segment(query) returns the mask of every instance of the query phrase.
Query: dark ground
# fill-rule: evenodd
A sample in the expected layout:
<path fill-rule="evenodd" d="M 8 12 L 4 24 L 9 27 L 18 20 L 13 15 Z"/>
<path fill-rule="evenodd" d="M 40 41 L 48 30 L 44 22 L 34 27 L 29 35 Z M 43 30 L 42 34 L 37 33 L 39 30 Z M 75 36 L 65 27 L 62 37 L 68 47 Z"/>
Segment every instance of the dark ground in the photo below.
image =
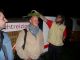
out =
<path fill-rule="evenodd" d="M 72 42 L 74 43 L 67 44 L 63 46 L 63 51 L 61 56 L 61 60 L 80 60 L 79 56 L 80 58 L 80 43 L 78 42 Z M 39 60 L 49 60 L 48 56 L 48 52 L 47 52 L 41 56 Z M 20 60 L 18 59 L 14 58 L 16 59 L 14 60 Z"/>
<path fill-rule="evenodd" d="M 75 43 L 71 43 L 71 45 L 69 45 L 65 46 L 67 45 L 63 46 L 63 50 L 61 60 L 80 60 L 79 56 L 80 58 L 80 44 L 77 42 L 73 42 Z M 48 53 L 46 52 L 43 57 L 43 60 L 49 60 L 48 57 Z"/>

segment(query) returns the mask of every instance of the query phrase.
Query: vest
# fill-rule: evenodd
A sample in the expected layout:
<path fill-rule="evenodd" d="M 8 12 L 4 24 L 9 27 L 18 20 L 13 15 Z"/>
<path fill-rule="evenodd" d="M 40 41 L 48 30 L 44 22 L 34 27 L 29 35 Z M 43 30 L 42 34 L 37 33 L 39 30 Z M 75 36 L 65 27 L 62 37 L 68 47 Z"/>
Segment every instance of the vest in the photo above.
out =
<path fill-rule="evenodd" d="M 56 46 L 62 46 L 63 44 L 63 33 L 65 29 L 65 27 L 62 23 L 61 25 L 57 24 L 55 23 L 57 22 L 54 22 L 51 27 L 49 31 L 48 40 L 48 42 Z"/>

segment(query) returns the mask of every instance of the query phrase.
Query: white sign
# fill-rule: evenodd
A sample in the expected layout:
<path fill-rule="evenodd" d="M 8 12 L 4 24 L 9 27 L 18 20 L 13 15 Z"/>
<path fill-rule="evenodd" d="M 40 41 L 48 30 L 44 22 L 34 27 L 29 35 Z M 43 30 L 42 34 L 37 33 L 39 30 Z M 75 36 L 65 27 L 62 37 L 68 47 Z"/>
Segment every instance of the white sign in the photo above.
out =
<path fill-rule="evenodd" d="M 27 26 L 30 24 L 27 22 L 20 22 L 16 23 L 8 23 L 6 24 L 6 28 L 2 30 L 5 32 L 17 31 L 27 28 Z"/>

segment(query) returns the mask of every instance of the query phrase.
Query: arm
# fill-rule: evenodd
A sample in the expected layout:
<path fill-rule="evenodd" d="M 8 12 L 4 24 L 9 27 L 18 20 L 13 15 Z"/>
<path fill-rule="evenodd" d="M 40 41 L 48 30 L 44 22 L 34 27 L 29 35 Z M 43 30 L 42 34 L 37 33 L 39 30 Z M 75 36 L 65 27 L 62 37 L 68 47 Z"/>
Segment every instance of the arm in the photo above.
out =
<path fill-rule="evenodd" d="M 51 28 L 53 21 L 49 20 L 47 20 L 46 24 L 48 25 L 49 29 Z"/>
<path fill-rule="evenodd" d="M 67 35 L 67 29 L 65 28 L 63 35 L 63 41 L 66 39 Z"/>
<path fill-rule="evenodd" d="M 23 37 L 24 39 L 24 30 L 20 31 L 20 32 L 16 42 L 16 48 L 15 46 L 18 56 L 23 59 L 25 58 L 25 53 L 22 47 L 22 46 L 24 42 Z"/>
<path fill-rule="evenodd" d="M 45 23 L 46 21 L 47 26 L 48 24 L 49 30 L 51 28 L 53 21 L 52 21 L 48 19 L 42 15 L 40 15 L 40 17 Z"/>
<path fill-rule="evenodd" d="M 46 21 L 47 26 L 48 24 L 49 30 L 51 28 L 53 21 L 52 21 L 48 19 L 42 15 L 40 15 L 40 17 L 45 23 Z"/>
<path fill-rule="evenodd" d="M 8 60 L 8 55 L 7 50 L 5 44 L 4 46 L 3 44 L 2 49 L 4 53 L 5 60 Z"/>
<path fill-rule="evenodd" d="M 44 47 L 44 39 L 43 32 L 41 30 L 40 37 L 40 41 L 41 53 L 43 53 Z"/>
<path fill-rule="evenodd" d="M 3 51 L 7 52 L 5 55 L 7 54 L 8 58 L 8 60 L 13 60 L 14 56 L 13 58 L 13 52 L 12 48 L 11 41 L 7 33 L 4 33 L 4 37 L 3 44 L 3 46 L 4 44 L 3 49 L 7 49 Z"/>
<path fill-rule="evenodd" d="M 48 19 L 44 16 L 35 10 L 32 10 L 37 14 L 38 14 L 41 19 L 45 22 L 47 23 L 45 24 L 47 24 L 49 28 L 51 28 L 53 21 L 52 21 Z"/>

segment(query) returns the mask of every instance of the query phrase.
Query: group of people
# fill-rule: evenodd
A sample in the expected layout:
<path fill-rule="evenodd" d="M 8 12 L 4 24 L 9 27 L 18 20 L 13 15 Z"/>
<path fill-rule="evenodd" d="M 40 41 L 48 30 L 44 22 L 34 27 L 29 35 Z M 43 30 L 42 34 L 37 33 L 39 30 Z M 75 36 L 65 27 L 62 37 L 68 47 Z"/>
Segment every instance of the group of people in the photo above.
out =
<path fill-rule="evenodd" d="M 62 46 L 64 45 L 64 41 L 66 37 L 67 33 L 66 35 L 66 27 L 63 23 L 63 19 L 64 20 L 62 15 L 57 15 L 55 20 L 53 23 L 53 21 L 48 19 L 44 16 L 35 10 L 33 10 L 33 14 L 28 17 L 30 17 L 29 19 L 29 23 L 30 23 L 27 28 L 24 28 L 26 29 L 20 31 L 18 38 L 17 37 L 15 48 L 17 52 L 17 54 L 21 59 L 26 60 L 38 60 L 38 59 L 43 52 L 44 46 L 44 39 L 43 32 L 39 27 L 39 19 L 37 18 L 40 18 L 46 23 L 49 28 L 48 39 L 49 44 L 48 46 L 48 50 L 49 60 L 60 60 L 60 58 L 62 50 Z M 8 35 L 6 38 L 5 37 L 5 36 L 4 37 L 3 39 L 1 39 L 2 37 L 1 36 L 3 36 L 1 35 L 2 31 L 1 31 L 4 27 L 5 29 L 5 23 L 8 22 L 4 16 L 2 12 L 0 12 L 0 43 L 1 46 L 0 49 L 1 47 L 0 52 L 0 58 L 3 58 L 0 60 L 4 60 L 5 57 L 5 60 L 13 60 L 13 56 L 11 43 L 9 39 L 7 39 Z M 6 52 L 4 48 L 3 50 L 4 45 L 6 49 L 8 49 L 7 51 Z M 2 57 L 1 50 L 5 53 L 2 54 L 4 54 Z M 6 40 L 7 41 L 9 42 L 4 42 Z M 8 48 L 7 47 L 7 46 L 11 46 Z M 6 35 L 7 34 L 3 34 L 3 35 Z M 6 39 L 4 40 L 4 38 Z M 2 43 L 1 41 L 3 41 Z"/>

